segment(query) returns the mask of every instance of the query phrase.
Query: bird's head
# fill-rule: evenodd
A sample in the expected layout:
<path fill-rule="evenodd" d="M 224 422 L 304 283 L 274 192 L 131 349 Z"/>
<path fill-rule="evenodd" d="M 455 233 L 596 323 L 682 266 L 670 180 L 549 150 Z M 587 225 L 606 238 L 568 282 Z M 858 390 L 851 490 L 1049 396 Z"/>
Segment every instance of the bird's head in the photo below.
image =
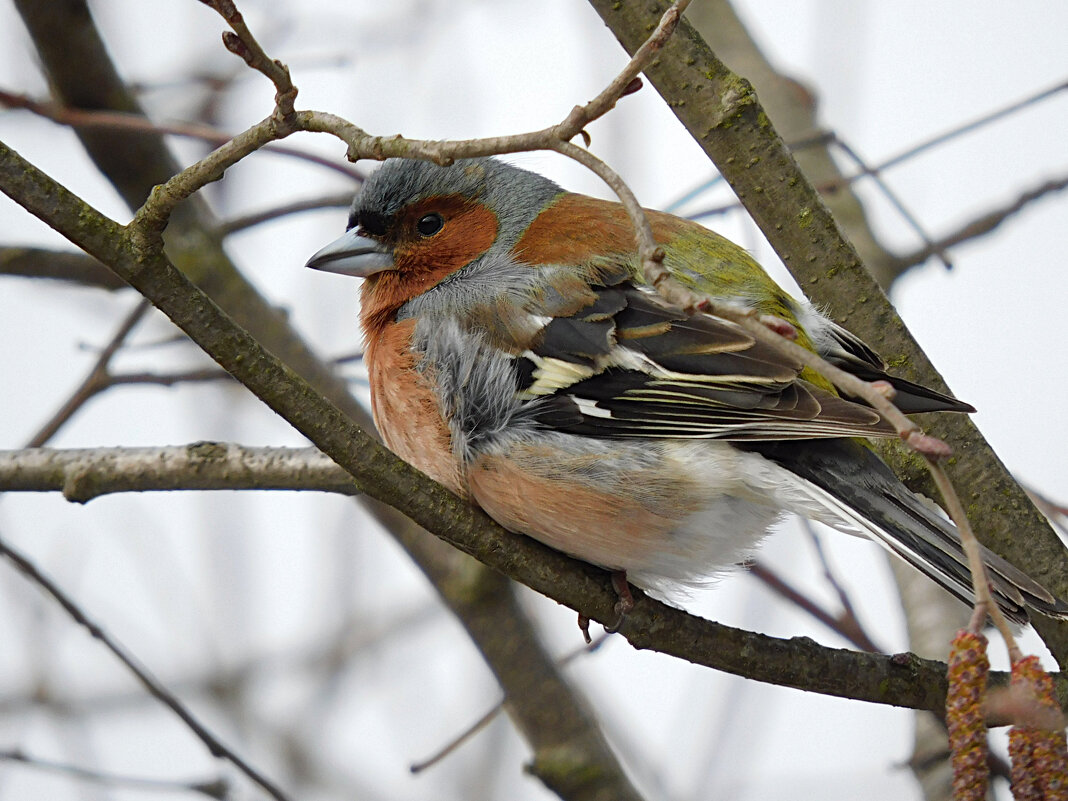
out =
<path fill-rule="evenodd" d="M 364 290 L 364 315 L 391 315 L 404 303 L 421 294 L 464 267 L 496 254 L 507 254 L 547 202 L 564 191 L 552 181 L 496 160 L 486 158 L 461 160 L 447 166 L 409 159 L 391 159 L 369 177 L 352 205 L 346 234 L 313 255 L 306 265 L 311 268 L 369 279 Z"/>

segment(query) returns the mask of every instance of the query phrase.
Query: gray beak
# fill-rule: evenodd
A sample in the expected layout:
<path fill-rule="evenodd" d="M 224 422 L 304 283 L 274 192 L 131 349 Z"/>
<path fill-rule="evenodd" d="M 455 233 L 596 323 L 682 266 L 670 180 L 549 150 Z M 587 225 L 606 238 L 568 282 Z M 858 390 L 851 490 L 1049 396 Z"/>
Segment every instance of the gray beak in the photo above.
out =
<path fill-rule="evenodd" d="M 358 277 L 365 277 L 394 268 L 394 264 L 391 250 L 380 242 L 358 233 L 358 229 L 354 228 L 313 255 L 307 263 L 306 267 L 323 271 Z"/>

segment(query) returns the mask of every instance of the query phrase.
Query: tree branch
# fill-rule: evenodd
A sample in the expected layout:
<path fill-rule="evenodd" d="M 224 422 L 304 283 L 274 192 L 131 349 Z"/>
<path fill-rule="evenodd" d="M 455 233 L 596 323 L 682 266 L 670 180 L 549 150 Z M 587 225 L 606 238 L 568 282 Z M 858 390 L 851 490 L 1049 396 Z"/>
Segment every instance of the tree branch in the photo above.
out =
<path fill-rule="evenodd" d="M 45 448 L 0 451 L 0 491 L 45 492 L 60 491 L 68 501 L 83 503 L 108 494 L 124 492 L 191 490 L 312 490 L 351 495 L 360 493 L 359 486 L 347 472 L 316 448 L 291 448 L 246 447 L 230 443 L 198 442 L 183 446 L 144 448 L 99 448 L 64 450 Z"/>
<path fill-rule="evenodd" d="M 661 57 L 645 71 L 647 76 L 722 173 L 782 259 L 814 302 L 832 311 L 836 319 L 888 356 L 896 371 L 911 380 L 940 389 L 946 387 L 838 228 L 776 133 L 747 82 L 730 72 L 684 20 L 675 36 L 665 44 Z M 1068 597 L 1068 557 L 1062 544 L 970 422 L 962 415 L 943 415 L 931 422 L 932 433 L 954 445 L 955 458 L 946 466 L 952 480 L 969 498 L 969 517 L 982 523 L 982 541 L 1023 569 L 1060 597 Z M 636 51 L 665 5 L 620 4 L 605 0 L 590 1 L 629 53 Z M 1034 625 L 1062 665 L 1068 658 L 1068 624 L 1036 616 Z M 922 468 L 913 458 L 883 446 L 879 450 L 900 475 L 915 477 Z"/>
<path fill-rule="evenodd" d="M 283 314 L 270 306 L 237 270 L 224 252 L 212 218 L 205 205 L 196 199 L 178 206 L 168 222 L 167 253 L 225 313 L 208 301 L 211 311 L 227 320 L 224 330 L 233 331 L 232 319 L 298 373 L 344 415 L 340 431 L 355 429 L 350 420 L 371 429 L 370 417 L 348 392 L 348 386 L 311 352 Z M 31 0 L 18 0 L 17 7 L 28 27 L 62 106 L 84 109 L 99 109 L 144 114 L 119 78 L 94 25 L 85 0 L 59 0 L 43 5 Z M 145 132 L 118 134 L 110 130 L 78 130 L 78 134 L 102 172 L 112 180 L 132 209 L 142 204 L 153 186 L 167 181 L 178 169 L 164 146 L 162 136 Z M 58 231 L 77 229 L 97 243 L 98 251 L 136 271 L 136 258 L 131 258 L 121 231 L 111 221 L 94 214 L 80 224 L 61 213 L 51 214 L 46 205 L 36 210 Z M 413 531 L 412 524 L 379 505 L 367 503 L 367 512 L 385 525 L 402 527 L 394 534 L 408 538 L 408 551 L 416 559 L 431 559 L 432 538 Z M 171 313 L 180 305 L 188 326 L 197 329 L 196 308 L 205 298 L 199 293 L 188 295 L 188 285 L 182 282 L 168 287 L 164 281 L 155 288 L 170 300 Z M 538 642 L 522 619 L 509 620 L 501 607 L 499 625 L 530 633 L 526 640 L 517 637 L 515 647 L 535 650 Z M 529 697 L 513 699 L 512 711 L 517 717 L 535 713 L 542 702 L 533 685 Z M 608 774 L 623 771 L 607 750 L 590 769 Z M 461 615 L 462 609 L 444 590 L 442 594 L 454 612 Z M 149 261 L 149 275 L 152 262 L 171 264 L 157 254 Z M 230 351 L 230 357 L 240 360 L 240 354 Z M 108 246 L 108 237 L 119 236 Z M 293 374 L 282 369 L 286 379 Z M 587 766 L 575 765 L 579 772 Z"/>
<path fill-rule="evenodd" d="M 896 277 L 902 275 L 911 268 L 922 264 L 933 255 L 959 244 L 985 235 L 994 231 L 1005 221 L 1023 210 L 1028 206 L 1052 194 L 1068 189 L 1068 175 L 1042 182 L 1039 186 L 1021 193 L 1013 202 L 991 210 L 962 225 L 954 231 L 940 237 L 930 244 L 910 253 L 891 259 L 884 267 L 887 273 Z"/>
<path fill-rule="evenodd" d="M 944 708 L 945 663 L 904 654 L 893 656 L 829 648 L 805 638 L 779 639 L 710 622 L 637 593 L 637 607 L 623 622 L 622 633 L 634 647 L 662 652 L 698 664 L 764 682 L 863 701 L 941 712 Z M 106 492 L 194 489 L 276 489 L 329 491 L 348 495 L 359 490 L 351 475 L 314 449 L 247 448 L 231 444 L 197 443 L 185 447 L 161 448 L 0 451 L 0 491 L 67 491 L 72 480 L 78 489 L 70 499 L 81 503 Z M 425 489 L 432 508 L 422 514 L 411 504 L 413 516 L 440 515 L 436 533 L 442 539 L 493 568 L 596 620 L 614 622 L 617 596 L 605 572 L 502 529 L 472 507 L 459 503 L 464 519 L 452 520 L 446 511 L 454 496 L 419 474 L 412 475 L 412 494 Z M 454 565 L 454 579 L 434 582 L 467 605 L 473 597 L 500 592 L 488 577 Z M 437 551 L 435 559 L 420 558 L 420 565 L 431 564 L 427 572 L 448 573 L 451 550 Z M 500 628 L 501 617 L 486 613 L 482 623 L 468 623 L 471 615 L 460 616 L 471 628 Z M 1057 675 L 1057 687 L 1063 705 L 1068 706 L 1068 678 Z M 1008 674 L 995 674 L 995 682 L 1007 682 Z M 106 476 L 115 473 L 115 481 L 107 484 Z M 411 541 L 400 538 L 406 549 Z"/>
<path fill-rule="evenodd" d="M 207 748 L 213 757 L 227 760 L 277 801 L 288 801 L 288 797 L 270 779 L 223 742 L 192 714 L 189 709 L 112 636 L 84 612 L 80 606 L 53 581 L 45 575 L 26 557 L 0 538 L 0 554 L 56 601 L 69 616 L 112 652 L 137 679 L 149 694 L 171 710 Z"/>
<path fill-rule="evenodd" d="M 0 247 L 0 275 L 51 279 L 110 290 L 126 289 L 128 285 L 97 260 L 82 253 L 78 253 L 26 247 Z"/>

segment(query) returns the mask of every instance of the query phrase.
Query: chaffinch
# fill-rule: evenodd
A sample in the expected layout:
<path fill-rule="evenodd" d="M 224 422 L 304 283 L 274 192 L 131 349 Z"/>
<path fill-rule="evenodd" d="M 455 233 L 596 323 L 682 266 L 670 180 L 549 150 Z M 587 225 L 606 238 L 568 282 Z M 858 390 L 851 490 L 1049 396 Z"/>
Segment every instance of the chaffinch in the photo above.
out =
<path fill-rule="evenodd" d="M 307 266 L 362 278 L 361 313 L 374 416 L 386 445 L 403 459 L 482 508 L 500 524 L 588 562 L 625 573 L 636 585 L 662 594 L 703 581 L 744 560 L 784 512 L 794 512 L 852 534 L 866 534 L 964 600 L 972 598 L 970 575 L 954 527 L 901 484 L 884 463 L 857 437 L 893 436 L 893 430 L 871 407 L 839 394 L 825 379 L 757 341 L 729 320 L 672 307 L 642 281 L 632 225 L 620 204 L 571 193 L 544 177 L 493 159 L 462 160 L 445 167 L 422 161 L 393 158 L 372 174 L 353 203 L 347 233 L 312 257 Z M 905 412 L 974 411 L 968 404 L 885 373 L 884 361 L 858 338 L 780 288 L 744 250 L 692 221 L 652 210 L 648 216 L 670 272 L 700 293 L 757 310 L 794 327 L 798 342 L 863 379 L 888 381 Z M 1027 606 L 1055 615 L 1068 614 L 1068 606 L 993 552 L 985 551 L 996 599 L 1011 619 L 1024 621 Z"/>

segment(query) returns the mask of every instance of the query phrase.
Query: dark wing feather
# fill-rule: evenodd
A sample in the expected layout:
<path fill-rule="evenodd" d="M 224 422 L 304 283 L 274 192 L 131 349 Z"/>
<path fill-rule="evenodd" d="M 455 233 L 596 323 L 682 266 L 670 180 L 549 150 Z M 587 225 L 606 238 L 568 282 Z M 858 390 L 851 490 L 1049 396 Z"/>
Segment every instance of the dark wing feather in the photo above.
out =
<path fill-rule="evenodd" d="M 820 355 L 828 361 L 868 382 L 880 380 L 888 382 L 896 391 L 893 403 L 905 413 L 915 413 L 939 411 L 974 412 L 975 408 L 971 405 L 929 388 L 886 373 L 885 361 L 864 342 L 847 330 L 833 324 L 827 331 L 832 340 L 831 345 L 820 348 Z"/>
<path fill-rule="evenodd" d="M 688 314 L 664 304 L 656 295 L 626 282 L 609 287 L 593 287 L 595 298 L 578 312 L 549 320 L 531 349 L 515 362 L 520 396 L 540 399 L 532 415 L 541 425 L 572 433 L 602 437 L 670 437 L 748 440 L 892 435 L 892 430 L 872 408 L 841 398 L 800 378 L 801 364 L 756 341 L 736 324 L 707 314 Z"/>
<path fill-rule="evenodd" d="M 971 576 L 956 528 L 901 484 L 889 468 L 868 449 L 856 442 L 840 440 L 833 442 L 808 443 L 802 448 L 786 443 L 759 442 L 742 445 L 743 449 L 755 451 L 776 462 L 840 500 L 876 528 L 872 537 L 970 605 L 973 600 Z M 995 599 L 1010 618 L 1021 623 L 1027 620 L 1025 607 L 1029 606 L 1050 615 L 1061 617 L 1068 615 L 1068 606 L 1007 561 L 984 547 L 981 555 L 987 566 Z"/>

